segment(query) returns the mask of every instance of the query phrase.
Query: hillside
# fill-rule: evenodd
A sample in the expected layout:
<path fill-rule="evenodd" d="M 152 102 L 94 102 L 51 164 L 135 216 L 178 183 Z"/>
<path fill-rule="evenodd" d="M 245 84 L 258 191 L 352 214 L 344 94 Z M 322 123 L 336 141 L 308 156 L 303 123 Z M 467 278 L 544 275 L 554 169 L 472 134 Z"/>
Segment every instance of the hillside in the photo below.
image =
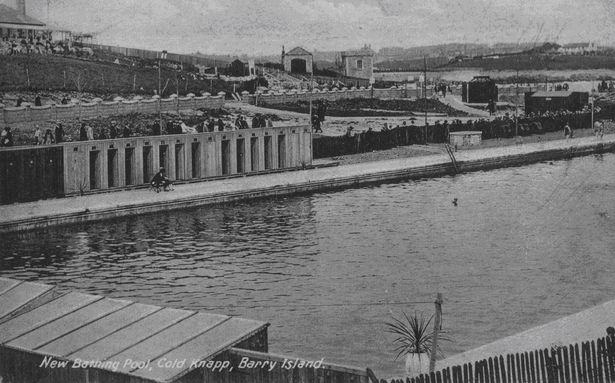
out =
<path fill-rule="evenodd" d="M 86 92 L 99 95 L 116 94 L 120 95 L 131 94 L 145 94 L 152 95 L 158 88 L 158 70 L 154 68 L 142 67 L 106 62 L 59 56 L 25 55 L 16 56 L 0 56 L 0 91 L 21 91 L 25 90 L 34 91 L 41 90 Z M 164 90 L 163 96 L 167 96 L 178 91 L 180 95 L 190 93 L 200 94 L 205 91 L 215 94 L 221 90 L 228 92 L 233 90 L 233 85 L 217 79 L 200 79 L 192 73 L 177 71 L 164 67 L 161 71 L 161 86 Z M 244 83 L 248 90 L 254 91 L 254 84 Z M 238 84 L 236 90 L 240 91 L 245 89 Z"/>
<path fill-rule="evenodd" d="M 481 68 L 487 70 L 568 70 L 591 69 L 615 69 L 615 55 L 600 55 L 592 56 L 570 55 L 538 54 L 520 54 L 516 55 L 501 56 L 497 58 L 487 58 L 466 60 L 452 64 L 448 64 L 441 67 L 446 69 L 465 68 L 469 67 L 474 68 Z"/>

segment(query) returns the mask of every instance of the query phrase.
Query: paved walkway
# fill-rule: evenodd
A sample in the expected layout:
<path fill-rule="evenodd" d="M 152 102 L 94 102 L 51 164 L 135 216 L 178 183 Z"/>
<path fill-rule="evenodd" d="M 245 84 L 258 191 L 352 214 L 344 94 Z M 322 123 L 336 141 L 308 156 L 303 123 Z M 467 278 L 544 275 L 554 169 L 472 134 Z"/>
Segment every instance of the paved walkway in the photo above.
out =
<path fill-rule="evenodd" d="M 354 164 L 348 165 L 286 172 L 177 185 L 174 191 L 157 193 L 146 189 L 130 190 L 47 200 L 0 206 L 0 232 L 12 231 L 19 225 L 34 223 L 35 227 L 43 227 L 49 225 L 50 220 L 55 220 L 52 224 L 83 222 L 98 219 L 175 209 L 224 202 L 331 189 L 335 187 L 353 187 L 367 183 L 380 182 L 408 177 L 413 171 L 422 177 L 441 174 L 443 170 L 430 172 L 430 167 L 450 168 L 450 158 L 443 153 L 424 156 Z M 484 161 L 547 151 L 556 149 L 575 150 L 594 147 L 598 141 L 594 136 L 568 140 L 562 140 L 511 146 L 459 151 L 455 154 L 458 163 L 476 163 L 480 165 Z M 615 135 L 607 135 L 600 143 L 615 145 Z"/>
<path fill-rule="evenodd" d="M 521 352 L 532 351 L 538 349 L 551 348 L 551 346 L 566 346 L 584 341 L 593 340 L 606 335 L 606 328 L 610 326 L 615 327 L 615 300 L 613 300 L 591 308 L 530 329 L 463 353 L 452 356 L 437 363 L 437 369 L 481 360 L 493 356 Z"/>
<path fill-rule="evenodd" d="M 461 102 L 459 98 L 450 94 L 443 98 L 439 98 L 439 101 L 453 108 L 467 113 L 471 116 L 477 116 L 487 118 L 491 118 L 488 112 L 486 111 L 470 107 Z"/>

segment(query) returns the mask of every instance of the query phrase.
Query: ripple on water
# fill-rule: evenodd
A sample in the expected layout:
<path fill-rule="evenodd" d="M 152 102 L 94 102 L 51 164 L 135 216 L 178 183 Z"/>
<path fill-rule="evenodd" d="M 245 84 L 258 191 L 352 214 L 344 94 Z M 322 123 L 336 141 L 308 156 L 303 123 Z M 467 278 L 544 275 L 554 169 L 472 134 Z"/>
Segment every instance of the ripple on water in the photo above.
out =
<path fill-rule="evenodd" d="M 384 322 L 402 311 L 431 313 L 435 292 L 444 293 L 444 325 L 455 341 L 442 346 L 447 354 L 463 351 L 610 299 L 615 285 L 611 270 L 615 269 L 615 205 L 613 200 L 615 155 L 602 156 L 431 179 L 388 184 L 341 191 L 193 209 L 41 231 L 2 236 L 1 275 L 58 284 L 63 289 L 73 289 L 156 304 L 245 316 L 273 323 L 269 331 L 271 351 L 370 367 L 383 376 L 402 372 L 401 362 L 395 362 L 391 338 L 384 330 Z"/>

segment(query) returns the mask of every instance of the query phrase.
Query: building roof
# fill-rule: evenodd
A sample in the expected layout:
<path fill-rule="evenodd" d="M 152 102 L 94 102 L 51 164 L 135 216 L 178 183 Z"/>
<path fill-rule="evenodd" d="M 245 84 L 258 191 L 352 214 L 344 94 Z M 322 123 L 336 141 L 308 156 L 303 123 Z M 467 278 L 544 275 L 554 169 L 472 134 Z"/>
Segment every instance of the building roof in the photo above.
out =
<path fill-rule="evenodd" d="M 374 56 L 375 52 L 368 47 L 367 46 L 358 50 L 342 51 L 341 54 L 342 57 L 359 56 Z"/>
<path fill-rule="evenodd" d="M 267 327 L 268 323 L 224 315 L 167 308 L 75 292 L 59 293 L 50 285 L 0 278 L 0 348 L 5 352 L 26 352 L 68 361 L 82 360 L 119 361 L 119 369 L 113 369 L 110 365 L 97 368 L 154 382 L 173 382 L 190 371 L 189 363 L 177 368 L 163 368 L 156 362 L 163 360 L 209 360 Z M 139 360 L 152 360 L 149 368 L 141 369 L 123 364 L 126 359 Z"/>
<path fill-rule="evenodd" d="M 296 47 L 291 50 L 285 53 L 286 56 L 303 56 L 308 55 L 312 56 L 312 53 L 311 53 L 304 49 L 300 47 Z"/>
<path fill-rule="evenodd" d="M 537 97 L 556 98 L 567 97 L 571 96 L 574 92 L 570 91 L 537 91 L 532 94 L 531 97 Z"/>
<path fill-rule="evenodd" d="M 561 48 L 567 49 L 570 48 L 588 48 L 593 45 L 591 44 L 593 43 L 570 43 L 562 46 Z"/>
<path fill-rule="evenodd" d="M 39 26 L 37 27 L 45 26 L 45 23 L 38 20 L 29 16 L 21 14 L 19 11 L 4 4 L 0 4 L 0 23 L 7 24 L 14 24 L 28 26 Z"/>

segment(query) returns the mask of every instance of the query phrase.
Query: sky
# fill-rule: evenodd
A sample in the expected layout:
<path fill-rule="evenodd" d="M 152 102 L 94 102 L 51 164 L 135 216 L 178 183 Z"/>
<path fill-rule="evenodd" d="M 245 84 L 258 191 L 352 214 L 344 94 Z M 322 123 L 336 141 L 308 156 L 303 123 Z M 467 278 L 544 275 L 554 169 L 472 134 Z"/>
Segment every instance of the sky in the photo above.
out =
<path fill-rule="evenodd" d="M 561 43 L 594 41 L 606 45 L 615 45 L 615 0 L 609 0 L 140 0 L 26 0 L 28 14 L 44 22 L 69 30 L 96 33 L 98 43 L 182 53 L 200 52 L 213 54 L 250 55 L 280 54 L 282 45 L 289 49 L 299 45 L 309 50 L 335 51 L 359 48 L 368 43 L 376 51 L 382 47 L 407 47 L 448 43 L 477 43 L 553 41 Z M 5 4 L 13 6 L 16 0 L 0 0 Z"/>

